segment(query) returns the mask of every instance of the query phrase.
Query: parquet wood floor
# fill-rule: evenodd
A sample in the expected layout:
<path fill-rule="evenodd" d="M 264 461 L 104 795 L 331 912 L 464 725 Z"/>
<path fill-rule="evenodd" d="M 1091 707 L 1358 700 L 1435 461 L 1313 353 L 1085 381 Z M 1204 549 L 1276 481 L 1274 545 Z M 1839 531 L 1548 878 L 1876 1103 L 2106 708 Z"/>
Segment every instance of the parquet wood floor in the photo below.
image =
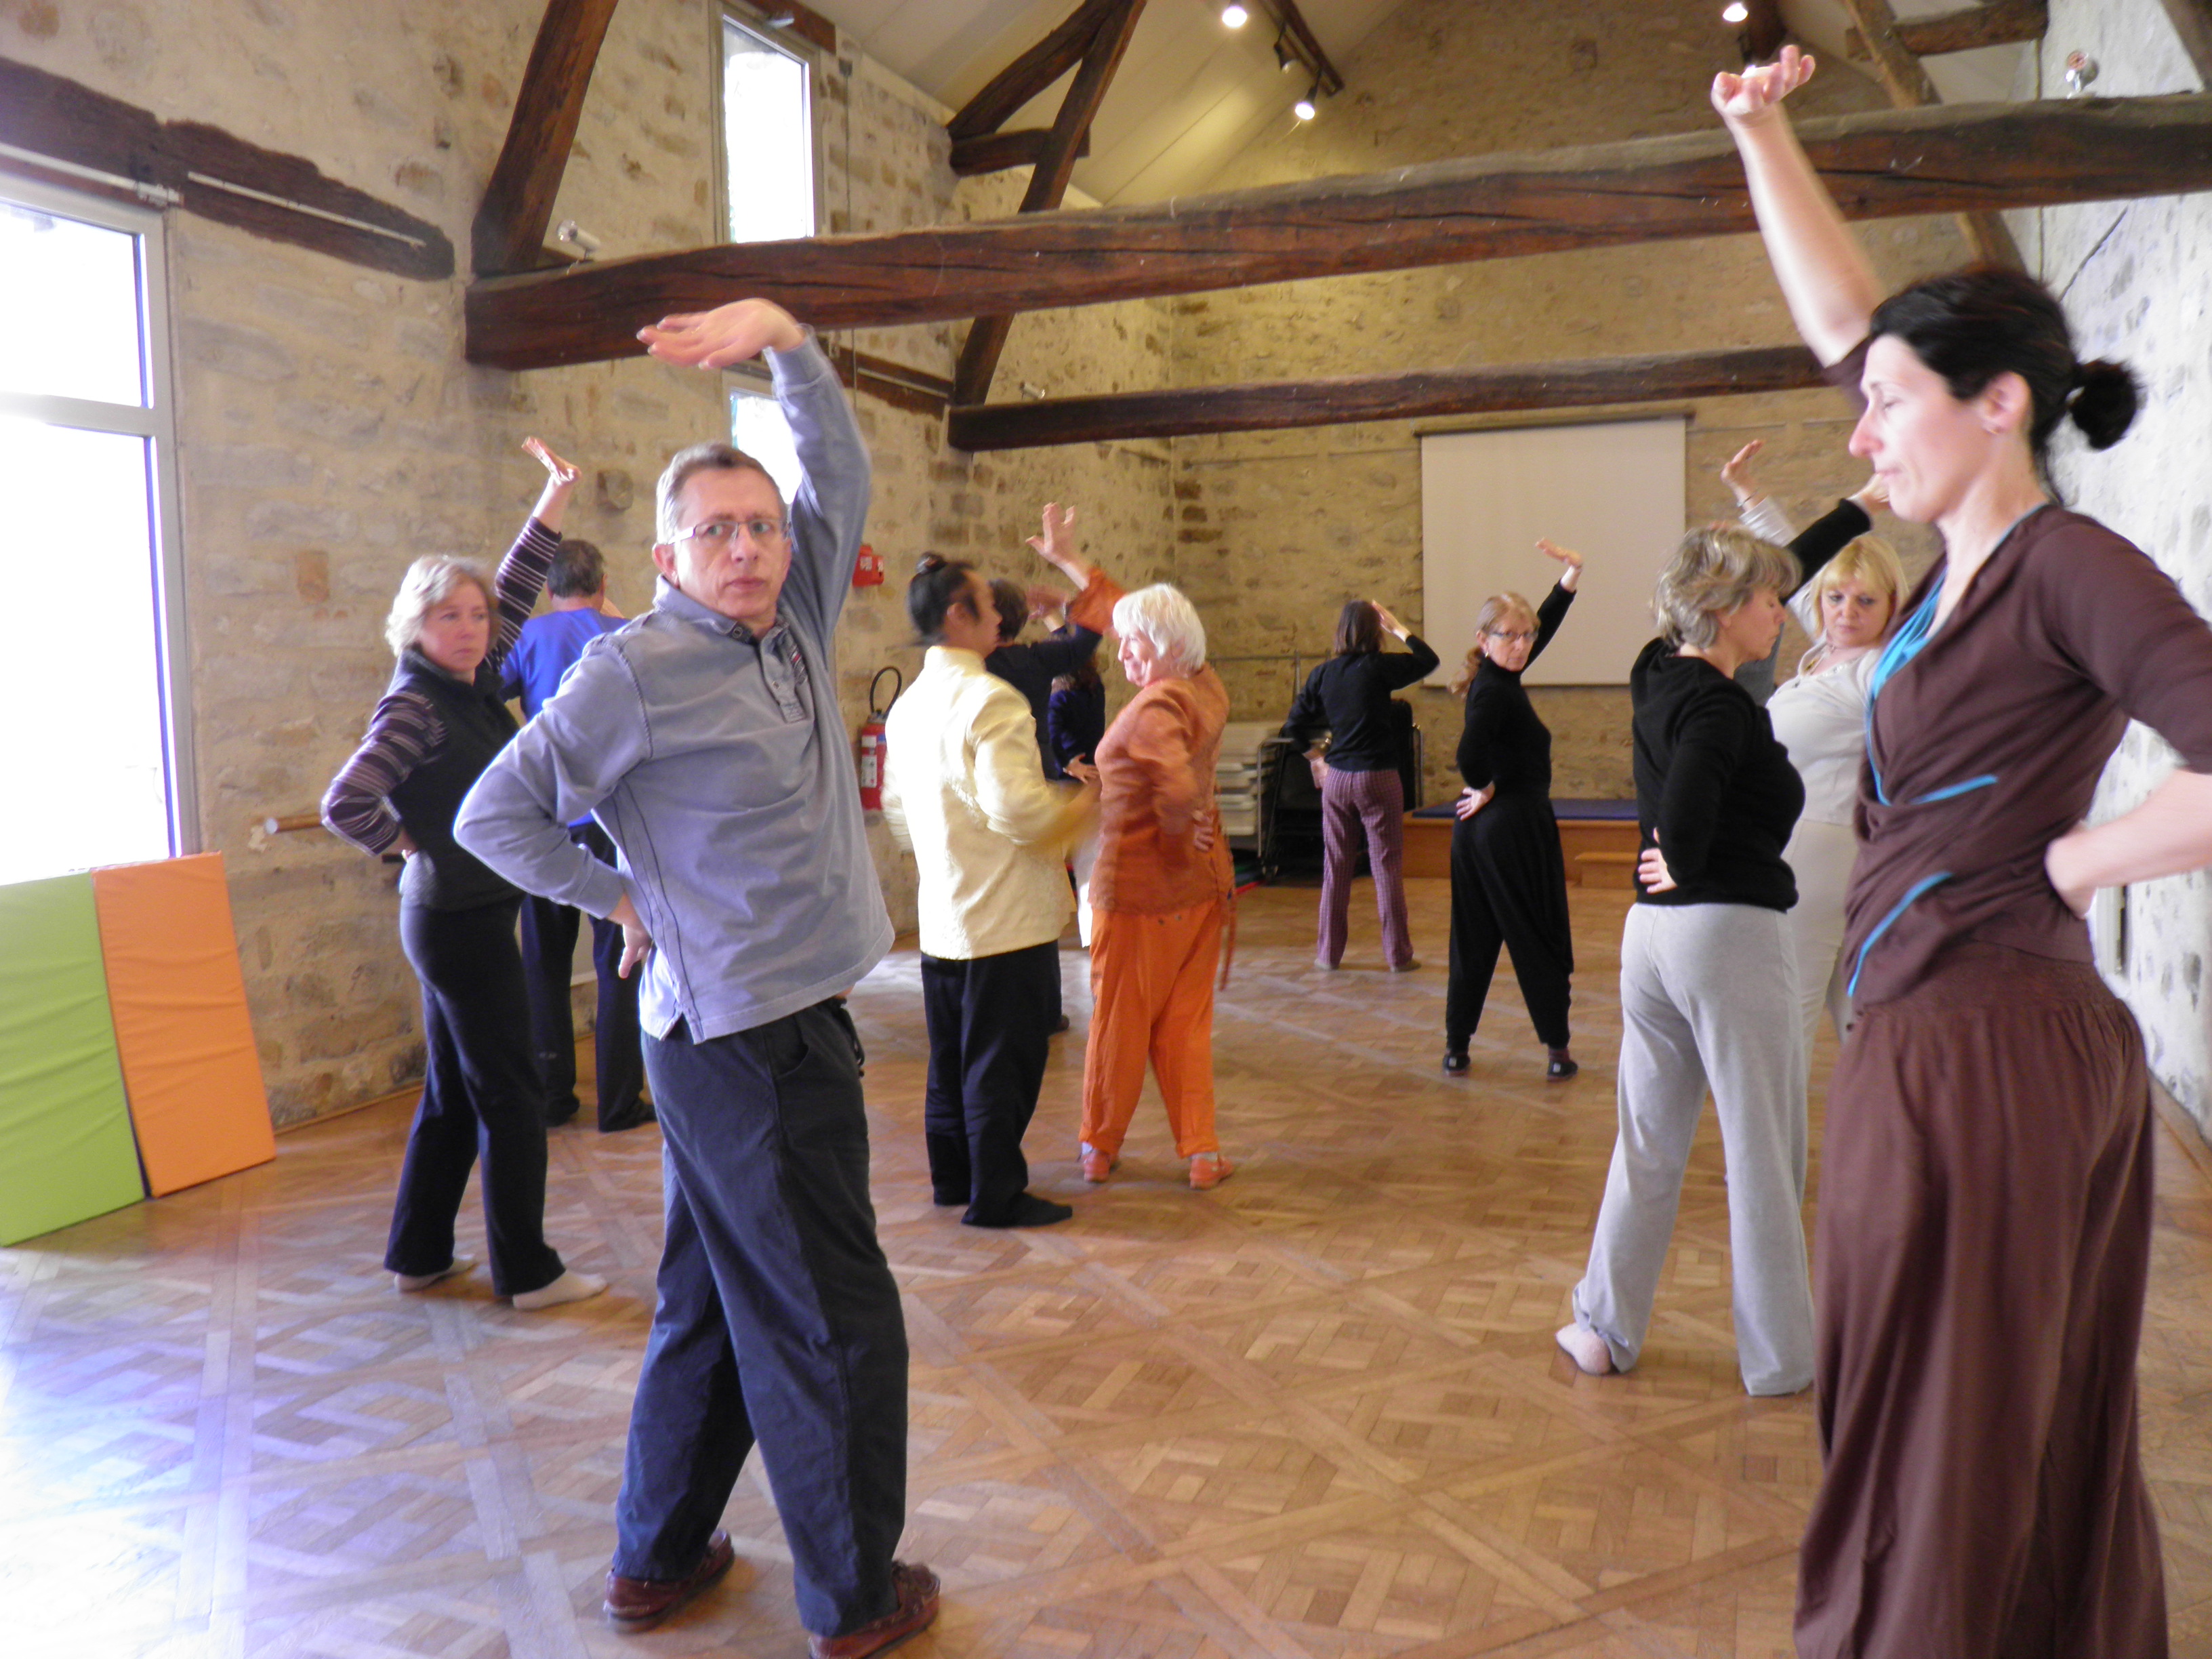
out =
<path fill-rule="evenodd" d="M 1313 971 L 1311 890 L 1251 894 L 1217 1026 L 1224 1141 L 1241 1168 L 1214 1194 L 1188 1192 L 1150 1095 L 1115 1182 L 1086 1189 L 1073 1163 L 1085 960 L 1064 953 L 1077 1034 L 1059 1044 L 1030 1144 L 1038 1188 L 1077 1203 L 1073 1224 L 1016 1235 L 967 1231 L 927 1201 L 918 1118 L 924 1048 L 915 955 L 904 950 L 860 988 L 883 1238 L 906 1292 L 913 1354 L 910 1555 L 933 1563 L 948 1586 L 943 1620 L 914 1659 L 1698 1659 L 1787 1654 L 1796 1538 L 1817 1473 L 1809 1400 L 1752 1401 L 1739 1391 L 1729 1325 L 1725 1195 L 1717 1135 L 1699 1142 L 1644 1364 L 1628 1378 L 1581 1378 L 1550 1341 L 1583 1261 L 1610 1149 L 1620 894 L 1577 890 L 1578 1080 L 1553 1087 L 1508 978 L 1463 1081 L 1439 1075 L 1444 884 L 1412 883 L 1421 973 L 1382 974 L 1364 884 L 1346 971 Z M 603 1299 L 532 1316 L 490 1300 L 483 1275 L 402 1298 L 378 1266 L 405 1113 L 387 1105 L 283 1137 L 275 1164 L 0 1252 L 0 1650 L 13 1659 L 475 1659 L 802 1653 L 779 1528 L 756 1469 L 728 1512 L 744 1564 L 728 1583 L 659 1633 L 619 1639 L 596 1619 L 628 1409 L 647 1324 L 659 1228 L 657 1134 L 555 1133 L 547 1231 L 574 1264 L 613 1278 Z M 2203 1147 L 2163 1134 L 2156 1262 L 2143 1355 L 2144 1438 L 2163 1520 L 2177 1654 L 2212 1653 L 2212 1191 Z"/>

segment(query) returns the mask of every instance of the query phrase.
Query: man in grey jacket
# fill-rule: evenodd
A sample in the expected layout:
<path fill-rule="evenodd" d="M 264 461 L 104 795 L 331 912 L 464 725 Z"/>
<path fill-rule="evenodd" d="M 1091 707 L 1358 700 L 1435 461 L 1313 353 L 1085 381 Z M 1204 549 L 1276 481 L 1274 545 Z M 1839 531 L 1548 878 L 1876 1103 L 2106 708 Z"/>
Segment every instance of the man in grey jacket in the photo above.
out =
<path fill-rule="evenodd" d="M 832 368 L 804 328 L 772 303 L 748 300 L 640 331 L 656 356 L 714 369 L 765 352 L 805 476 L 788 507 L 759 463 L 726 444 L 699 444 L 677 455 L 659 483 L 656 604 L 648 614 L 591 643 L 556 695 L 471 791 L 456 827 L 464 847 L 520 886 L 623 925 L 626 973 L 642 961 L 645 1060 L 665 1140 L 666 1230 L 656 1311 L 631 1419 L 605 1612 L 619 1629 L 647 1629 L 722 1576 L 734 1554 L 718 1523 L 748 1451 L 759 1443 L 792 1552 L 797 1597 L 816 1659 L 860 1659 L 911 1634 L 935 1617 L 939 1585 L 928 1570 L 890 1557 L 904 1521 L 907 1351 L 897 1291 L 875 1234 L 857 1041 L 841 995 L 883 958 L 893 938 L 866 848 L 831 647 L 869 502 L 870 461 Z M 619 870 L 575 847 L 564 826 L 589 811 L 621 851 Z"/>

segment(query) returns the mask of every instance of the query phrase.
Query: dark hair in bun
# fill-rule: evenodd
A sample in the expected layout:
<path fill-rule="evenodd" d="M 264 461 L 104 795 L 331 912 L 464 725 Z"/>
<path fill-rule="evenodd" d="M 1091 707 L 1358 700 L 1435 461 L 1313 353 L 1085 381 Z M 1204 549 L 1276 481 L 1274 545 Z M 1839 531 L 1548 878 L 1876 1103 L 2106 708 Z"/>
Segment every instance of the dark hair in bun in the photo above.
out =
<path fill-rule="evenodd" d="M 2102 361 L 2078 363 L 2063 307 L 2045 287 L 2023 272 L 2000 267 L 1978 266 L 1917 282 L 1881 303 L 1873 314 L 1871 334 L 1895 336 L 1911 349 L 1923 363 L 1944 378 L 1952 396 L 1963 401 L 1978 395 L 2001 374 L 2019 374 L 2032 396 L 2029 441 L 2039 469 L 2046 467 L 2049 441 L 2062 418 L 2070 414 L 2094 448 L 2103 449 L 2116 442 L 2130 424 L 2139 402 L 2136 378 L 2124 365 Z"/>
<path fill-rule="evenodd" d="M 941 638 L 945 617 L 956 602 L 967 606 L 968 580 L 973 568 L 964 562 L 951 561 L 934 552 L 922 554 L 907 592 L 907 605 L 911 623 L 924 642 L 935 642 Z"/>
<path fill-rule="evenodd" d="M 2102 450 L 2112 446 L 2126 432 L 2140 406 L 2139 386 L 2136 375 L 2124 365 L 2100 358 L 2078 365 L 2075 375 L 2076 387 L 2069 404 L 2069 415 L 2094 449 Z"/>

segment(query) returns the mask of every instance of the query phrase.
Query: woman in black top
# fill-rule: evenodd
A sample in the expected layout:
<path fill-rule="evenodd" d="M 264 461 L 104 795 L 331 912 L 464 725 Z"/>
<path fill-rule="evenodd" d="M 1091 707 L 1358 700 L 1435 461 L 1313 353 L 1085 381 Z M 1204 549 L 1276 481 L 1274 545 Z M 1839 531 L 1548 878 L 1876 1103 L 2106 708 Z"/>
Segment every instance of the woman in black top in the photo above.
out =
<path fill-rule="evenodd" d="M 1546 539 L 1538 548 L 1567 567 L 1552 591 L 1534 610 L 1516 592 L 1493 595 L 1477 616 L 1478 641 L 1455 689 L 1466 694 L 1465 718 L 1456 759 L 1465 787 L 1458 802 L 1451 848 L 1451 922 L 1443 1072 L 1451 1076 L 1468 1072 L 1469 1043 L 1481 1015 L 1501 946 L 1508 947 L 1532 1022 L 1548 1050 L 1547 1079 L 1563 1082 L 1579 1070 L 1569 1052 L 1570 984 L 1574 965 L 1563 856 L 1550 799 L 1551 738 L 1522 684 L 1522 674 L 1547 646 L 1572 604 L 1583 562 L 1581 556 Z"/>
<path fill-rule="evenodd" d="M 1803 805 L 1803 786 L 1763 710 L 1731 675 L 1771 651 L 1786 615 L 1781 598 L 1809 575 L 1791 556 L 1732 524 L 1693 532 L 1682 541 L 1654 594 L 1663 635 L 1645 646 L 1632 670 L 1633 766 L 1644 854 L 1621 945 L 1622 1039 L 1616 1090 L 1619 1131 L 1585 1275 L 1572 1292 L 1575 1319 L 1556 1340 L 1585 1373 L 1632 1370 L 1644 1343 L 1704 1097 L 1711 1087 L 1727 1164 L 1734 1322 L 1741 1381 L 1753 1395 L 1795 1394 L 1814 1378 L 1813 1312 L 1802 1218 L 1807 1158 L 1806 1060 L 1788 912 L 1796 895 L 1784 850 Z"/>
<path fill-rule="evenodd" d="M 368 854 L 401 855 L 399 930 L 403 950 L 422 983 L 427 1073 L 404 1159 L 385 1263 L 400 1291 L 419 1291 L 473 1265 L 454 1251 L 455 1220 L 471 1167 L 480 1159 L 493 1291 L 528 1311 L 596 1296 L 606 1280 L 568 1269 L 542 1234 L 546 1170 L 545 1089 L 533 1047 L 526 985 L 516 937 L 521 892 L 459 846 L 452 830 L 464 797 L 518 729 L 504 702 L 501 668 L 528 617 L 560 544 L 560 527 L 578 471 L 532 438 L 524 445 L 550 474 L 533 514 L 493 579 L 465 560 L 428 555 L 409 568 L 386 626 L 397 667 L 361 745 L 331 784 L 321 809 L 326 827 Z"/>
<path fill-rule="evenodd" d="M 1377 602 L 1353 599 L 1340 612 L 1334 643 L 1335 655 L 1315 669 L 1296 699 L 1282 730 L 1299 754 L 1322 729 L 1333 733 L 1326 763 L 1316 766 L 1322 793 L 1325 855 L 1316 966 L 1332 970 L 1340 966 L 1345 946 L 1350 892 L 1363 827 L 1375 882 L 1387 965 L 1394 973 L 1416 969 L 1406 913 L 1402 872 L 1404 797 L 1399 771 L 1401 744 L 1392 709 L 1392 694 L 1422 679 L 1437 666 L 1438 656 Z M 1407 644 L 1407 653 L 1384 653 L 1380 647 L 1385 629 Z"/>

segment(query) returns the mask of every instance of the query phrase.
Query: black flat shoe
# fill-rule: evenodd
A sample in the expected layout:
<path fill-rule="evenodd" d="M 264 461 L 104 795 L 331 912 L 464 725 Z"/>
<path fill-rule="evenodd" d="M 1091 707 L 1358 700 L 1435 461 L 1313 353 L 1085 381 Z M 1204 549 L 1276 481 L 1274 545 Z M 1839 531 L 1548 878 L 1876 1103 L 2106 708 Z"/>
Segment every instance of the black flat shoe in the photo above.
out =
<path fill-rule="evenodd" d="M 1442 1065 L 1443 1073 L 1447 1075 L 1455 1076 L 1465 1073 L 1470 1067 L 1470 1058 L 1467 1051 L 1448 1051 L 1443 1055 Z"/>
<path fill-rule="evenodd" d="M 1568 1080 L 1578 1075 L 1579 1066 L 1571 1057 L 1562 1055 L 1550 1059 L 1546 1073 L 1546 1081 L 1553 1082 Z"/>

